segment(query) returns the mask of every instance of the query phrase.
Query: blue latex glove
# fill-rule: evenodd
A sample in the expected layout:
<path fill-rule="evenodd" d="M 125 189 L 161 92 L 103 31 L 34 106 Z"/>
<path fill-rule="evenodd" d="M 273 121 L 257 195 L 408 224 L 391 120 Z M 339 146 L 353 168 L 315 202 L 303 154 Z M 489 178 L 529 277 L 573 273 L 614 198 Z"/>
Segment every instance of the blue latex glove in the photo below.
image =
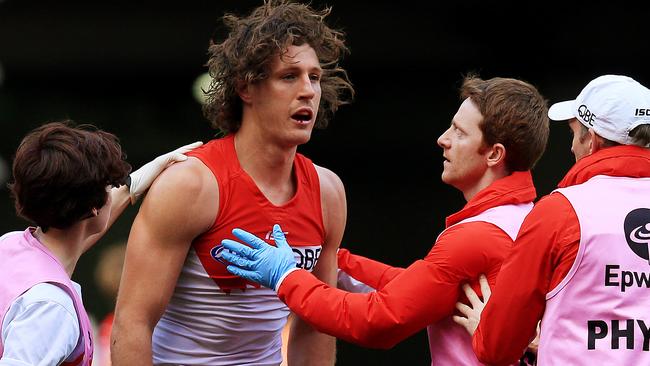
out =
<path fill-rule="evenodd" d="M 277 247 L 269 245 L 265 241 L 250 233 L 237 228 L 232 231 L 237 238 L 249 246 L 244 245 L 234 240 L 226 239 L 222 241 L 223 246 L 227 249 L 222 252 L 222 258 L 231 263 L 226 269 L 231 273 L 277 291 L 278 282 L 286 276 L 291 271 L 297 269 L 293 251 L 287 242 L 280 226 L 277 223 L 273 228 L 273 237 Z"/>

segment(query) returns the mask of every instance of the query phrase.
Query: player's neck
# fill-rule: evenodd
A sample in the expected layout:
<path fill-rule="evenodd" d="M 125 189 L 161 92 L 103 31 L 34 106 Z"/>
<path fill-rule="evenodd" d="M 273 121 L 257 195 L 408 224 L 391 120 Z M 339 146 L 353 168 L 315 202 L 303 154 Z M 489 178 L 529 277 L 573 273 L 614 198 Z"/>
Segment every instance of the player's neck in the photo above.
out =
<path fill-rule="evenodd" d="M 295 190 L 295 185 L 292 174 L 294 161 L 297 147 L 283 147 L 259 136 L 259 134 L 252 133 L 248 131 L 239 131 L 235 136 L 235 148 L 240 165 L 245 172 L 251 177 L 258 187 L 265 195 L 269 200 L 275 204 L 280 204 L 291 198 Z"/>
<path fill-rule="evenodd" d="M 462 190 L 465 200 L 468 202 L 482 190 L 486 188 L 499 179 L 508 176 L 510 173 L 504 169 L 488 169 L 482 177 L 472 185 Z"/>

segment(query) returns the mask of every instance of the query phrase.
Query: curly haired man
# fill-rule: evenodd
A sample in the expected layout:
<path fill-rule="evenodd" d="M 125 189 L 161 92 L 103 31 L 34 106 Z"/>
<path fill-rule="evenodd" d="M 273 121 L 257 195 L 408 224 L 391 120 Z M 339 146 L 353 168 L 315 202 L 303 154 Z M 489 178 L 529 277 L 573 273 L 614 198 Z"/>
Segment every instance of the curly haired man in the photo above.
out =
<path fill-rule="evenodd" d="M 187 161 L 171 167 L 153 185 L 136 218 L 128 241 L 125 265 L 116 311 L 111 353 L 115 365 L 179 364 L 193 365 L 278 365 L 282 362 L 281 333 L 289 312 L 273 291 L 231 274 L 226 269 L 221 240 L 232 237 L 232 228 L 244 226 L 268 240 L 274 223 L 281 222 L 292 242 L 297 264 L 331 285 L 336 284 L 337 252 L 343 233 L 346 219 L 346 200 L 342 182 L 334 173 L 316 165 L 297 152 L 297 146 L 309 142 L 313 127 L 324 127 L 332 113 L 353 94 L 352 86 L 338 63 L 346 50 L 342 33 L 328 27 L 324 20 L 330 10 L 316 11 L 306 5 L 282 1 L 268 1 L 243 18 L 227 14 L 223 20 L 231 31 L 224 41 L 210 46 L 208 66 L 213 79 L 204 112 L 214 127 L 226 133 L 225 137 L 213 140 L 191 154 Z M 297 319 L 293 324 L 288 347 L 288 357 L 291 364 L 334 364 L 335 341 Z"/>

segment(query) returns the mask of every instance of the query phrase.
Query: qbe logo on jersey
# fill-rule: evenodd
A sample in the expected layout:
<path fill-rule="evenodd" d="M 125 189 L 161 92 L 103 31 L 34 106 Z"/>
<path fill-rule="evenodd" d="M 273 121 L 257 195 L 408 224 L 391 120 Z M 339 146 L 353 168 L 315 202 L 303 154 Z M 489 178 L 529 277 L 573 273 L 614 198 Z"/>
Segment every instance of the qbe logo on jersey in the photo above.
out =
<path fill-rule="evenodd" d="M 296 263 L 296 267 L 307 270 L 311 272 L 317 264 L 322 249 L 322 245 L 314 245 L 312 246 L 298 246 L 292 247 L 292 249 Z M 210 252 L 211 257 L 218 262 L 226 266 L 230 265 L 230 263 L 224 259 L 221 254 L 225 251 L 233 253 L 220 244 L 213 247 Z M 265 240 L 273 242 L 272 232 L 270 230 L 265 236 Z M 284 232 L 285 236 L 288 236 L 289 232 Z"/>
<path fill-rule="evenodd" d="M 294 253 L 294 257 L 296 261 L 296 267 L 301 268 L 307 270 L 311 272 L 316 265 L 321 252 L 322 248 L 321 246 L 301 246 L 299 247 L 291 247 Z"/>
<path fill-rule="evenodd" d="M 323 247 L 320 245 L 315 245 L 313 246 L 292 246 L 292 251 L 294 252 L 294 256 L 296 263 L 296 267 L 307 270 L 311 272 L 316 265 Z M 270 231 L 264 236 L 267 241 L 274 241 L 273 234 L 274 232 Z M 289 236 L 289 232 L 283 232 L 290 245 L 291 242 Z"/>

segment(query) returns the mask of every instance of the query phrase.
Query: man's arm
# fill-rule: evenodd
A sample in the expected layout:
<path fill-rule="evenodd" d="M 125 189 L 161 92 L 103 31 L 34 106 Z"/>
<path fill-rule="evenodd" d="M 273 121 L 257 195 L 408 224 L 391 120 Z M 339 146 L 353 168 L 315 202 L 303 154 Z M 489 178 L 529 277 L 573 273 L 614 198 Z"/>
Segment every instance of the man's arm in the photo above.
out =
<path fill-rule="evenodd" d="M 175 287 L 177 279 L 193 239 L 210 227 L 216 218 L 219 198 L 216 180 L 208 168 L 194 157 L 168 168 L 152 186 L 135 220 L 129 236 L 125 261 L 116 308 L 115 319 L 111 339 L 111 356 L 114 365 L 152 365 L 152 351 L 151 344 L 153 329 L 162 315 Z"/>
<path fill-rule="evenodd" d="M 325 227 L 325 241 L 317 264 L 313 272 L 317 278 L 331 286 L 336 287 L 337 275 L 337 252 L 343 236 L 347 215 L 347 207 L 344 186 L 338 176 L 329 170 L 316 166 L 319 177 L 324 229 Z M 290 366 L 311 365 L 333 365 L 335 361 L 336 342 L 335 338 L 317 331 L 299 318 L 295 317 L 292 323 L 289 336 L 288 353 L 288 362 Z"/>
<path fill-rule="evenodd" d="M 473 338 L 473 348 L 479 360 L 485 363 L 499 365 L 513 363 L 519 358 L 535 335 L 538 321 L 543 315 L 546 303 L 546 294 L 564 278 L 575 260 L 580 238 L 580 228 L 575 213 L 562 194 L 553 194 L 539 201 L 523 223 L 511 255 L 505 261 L 497 279 L 497 286 L 493 288 L 491 296 L 480 317 L 480 322 Z"/>
<path fill-rule="evenodd" d="M 338 268 L 349 276 L 362 283 L 375 289 L 380 289 L 398 275 L 404 271 L 404 268 L 394 267 L 359 255 L 353 254 L 346 249 L 341 248 L 338 252 Z"/>
<path fill-rule="evenodd" d="M 407 268 L 379 291 L 368 293 L 349 293 L 325 284 L 306 271 L 296 268 L 290 247 L 284 240 L 280 228 L 274 228 L 276 248 L 249 233 L 237 229 L 232 233 L 247 246 L 228 239 L 222 242 L 229 251 L 223 254 L 224 258 L 233 264 L 227 267 L 230 272 L 260 283 L 277 291 L 280 298 L 294 313 L 320 331 L 365 347 L 388 348 L 432 323 L 452 314 L 459 295 L 460 283 L 473 279 L 488 268 L 494 273 L 493 265 L 499 265 L 501 261 L 489 260 L 495 256 L 491 253 L 498 244 L 510 246 L 512 242 L 509 236 L 496 226 L 482 222 L 473 222 L 455 226 L 442 235 L 424 260 L 417 261 Z M 478 236 L 485 240 L 475 240 Z M 493 281 L 496 276 L 487 278 Z M 275 237 L 275 229 L 279 235 Z"/>

